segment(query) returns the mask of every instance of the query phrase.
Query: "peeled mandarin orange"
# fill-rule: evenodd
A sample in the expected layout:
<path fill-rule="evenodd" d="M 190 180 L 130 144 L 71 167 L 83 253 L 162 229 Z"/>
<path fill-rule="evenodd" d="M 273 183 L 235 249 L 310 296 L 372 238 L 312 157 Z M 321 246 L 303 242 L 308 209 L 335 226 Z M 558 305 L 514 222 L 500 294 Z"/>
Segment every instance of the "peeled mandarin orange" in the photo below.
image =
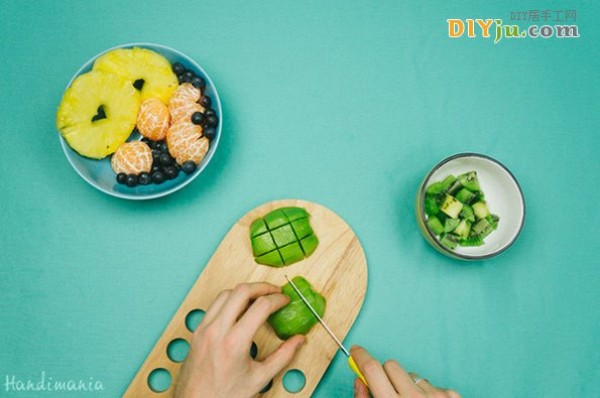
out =
<path fill-rule="evenodd" d="M 189 120 L 194 112 L 204 112 L 204 107 L 197 103 L 201 96 L 201 91 L 189 83 L 184 83 L 177 88 L 177 89 L 173 94 L 169 102 L 169 110 L 171 117 L 172 123 L 185 118 Z"/>
<path fill-rule="evenodd" d="M 119 147 L 112 157 L 111 160 L 111 165 L 115 173 L 138 174 L 142 172 L 150 172 L 152 167 L 152 153 L 150 147 L 142 141 L 133 141 L 132 142 L 128 142 Z"/>
<path fill-rule="evenodd" d="M 175 158 L 177 162 L 181 165 L 187 161 L 192 161 L 198 165 L 206 154 L 209 148 L 209 140 L 202 136 L 202 127 L 194 124 L 187 120 L 183 119 L 173 124 L 168 130 L 166 139 L 170 154 Z"/>
<path fill-rule="evenodd" d="M 137 129 L 143 136 L 155 141 L 163 140 L 165 138 L 170 122 L 170 115 L 167 106 L 160 100 L 156 98 L 151 98 L 142 102 L 137 120 Z"/>

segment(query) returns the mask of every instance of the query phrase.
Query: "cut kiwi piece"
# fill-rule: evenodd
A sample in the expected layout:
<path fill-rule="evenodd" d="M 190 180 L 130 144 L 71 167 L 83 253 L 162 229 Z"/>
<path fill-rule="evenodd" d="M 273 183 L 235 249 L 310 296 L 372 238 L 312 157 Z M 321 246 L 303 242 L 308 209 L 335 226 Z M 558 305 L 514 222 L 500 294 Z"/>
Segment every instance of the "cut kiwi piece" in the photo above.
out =
<path fill-rule="evenodd" d="M 444 227 L 444 232 L 448 233 L 454 231 L 461 221 L 460 219 L 456 219 L 448 218 L 445 220 Z"/>
<path fill-rule="evenodd" d="M 435 183 L 430 185 L 426 190 L 426 194 L 435 195 L 441 192 L 443 192 L 444 188 L 443 182 L 437 182 Z"/>
<path fill-rule="evenodd" d="M 428 218 L 427 222 L 430 228 L 434 233 L 434 234 L 439 235 L 443 233 L 445 229 L 443 224 L 442 223 L 437 217 L 433 216 L 432 216 Z"/>
<path fill-rule="evenodd" d="M 496 230 L 498 226 L 499 221 L 499 217 L 497 215 L 491 214 L 485 217 L 485 218 L 492 226 L 494 230 Z"/>
<path fill-rule="evenodd" d="M 459 176 L 458 175 L 458 180 L 463 187 L 473 192 L 478 191 L 480 190 L 480 186 L 476 171 L 471 171 L 466 173 Z"/>
<path fill-rule="evenodd" d="M 490 215 L 489 209 L 488 208 L 486 202 L 477 202 L 472 205 L 473 211 L 475 215 L 478 219 L 482 219 Z"/>
<path fill-rule="evenodd" d="M 455 181 L 445 192 L 450 195 L 454 196 L 461 188 L 462 190 L 462 186 L 459 181 Z"/>
<path fill-rule="evenodd" d="M 450 188 L 450 187 L 454 185 L 457 180 L 457 179 L 454 175 L 450 174 L 452 175 L 448 175 L 444 180 L 440 182 L 441 184 L 442 189 L 438 192 L 447 192 Z"/>
<path fill-rule="evenodd" d="M 424 202 L 424 210 L 426 214 L 430 216 L 434 216 L 439 213 L 440 210 L 437 202 L 435 198 L 435 196 L 430 195 L 426 195 Z"/>
<path fill-rule="evenodd" d="M 464 238 L 459 240 L 459 244 L 466 247 L 481 246 L 484 244 L 484 239 L 479 236 L 472 236 L 474 237 Z"/>
<path fill-rule="evenodd" d="M 458 191 L 456 195 L 456 199 L 462 203 L 467 205 L 470 204 L 475 197 L 476 195 L 472 192 L 465 188 L 463 188 Z"/>
<path fill-rule="evenodd" d="M 462 221 L 461 219 L 459 224 L 453 232 L 456 235 L 462 238 L 465 238 L 469 236 L 469 233 L 471 229 L 471 223 L 464 219 Z"/>
<path fill-rule="evenodd" d="M 472 230 L 474 235 L 477 236 L 481 237 L 482 239 L 489 235 L 494 229 L 494 227 L 489 223 L 487 219 L 483 218 L 478 221 L 473 225 Z"/>
<path fill-rule="evenodd" d="M 464 205 L 459 215 L 460 218 L 465 219 L 471 222 L 475 222 L 475 216 L 472 207 L 468 206 L 469 205 Z"/>
<path fill-rule="evenodd" d="M 459 242 L 458 241 L 457 237 L 456 237 L 451 234 L 442 234 L 440 238 L 440 243 L 450 249 L 453 250 L 457 247 Z"/>
<path fill-rule="evenodd" d="M 445 199 L 440 209 L 444 213 L 453 218 L 457 218 L 461 210 L 462 210 L 463 204 L 450 195 L 446 195 Z"/>

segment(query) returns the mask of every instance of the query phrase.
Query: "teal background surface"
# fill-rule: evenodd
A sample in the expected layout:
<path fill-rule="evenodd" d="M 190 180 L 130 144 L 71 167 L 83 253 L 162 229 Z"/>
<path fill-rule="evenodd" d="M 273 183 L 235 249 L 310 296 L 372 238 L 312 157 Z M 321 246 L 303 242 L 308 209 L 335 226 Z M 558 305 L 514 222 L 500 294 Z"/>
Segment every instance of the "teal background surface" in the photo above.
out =
<path fill-rule="evenodd" d="M 345 343 L 361 343 L 381 360 L 393 358 L 439 385 L 452 387 L 467 397 L 600 397 L 600 269 L 598 237 L 599 116 L 598 6 L 596 2 L 499 2 L 337 1 L 193 1 L 163 2 L 133 1 L 3 1 L 0 17 L 0 128 L 1 140 L 0 243 L 0 396 L 53 396 L 49 393 L 7 393 L 3 387 L 7 375 L 38 380 L 42 371 L 55 379 L 100 379 L 106 391 L 87 395 L 117 397 L 123 392 L 224 235 L 237 219 L 262 202 L 282 198 L 301 198 L 325 204 L 346 219 L 361 239 L 369 262 L 368 292 L 361 312 Z M 225 115 L 221 145 L 209 167 L 191 185 L 168 197 L 140 204 L 109 197 L 87 185 L 72 169 L 62 152 L 54 125 L 57 106 L 70 76 L 90 57 L 117 44 L 146 40 L 175 47 L 201 63 L 219 88 Z M 421 178 L 443 157 L 465 151 L 481 152 L 502 161 L 517 176 L 526 197 L 527 217 L 521 237 L 505 254 L 484 262 L 464 263 L 441 256 L 422 239 L 415 220 L 413 200 Z M 446 18 L 501 18 L 508 22 L 511 10 L 576 9 L 581 39 L 505 40 L 495 45 L 489 39 L 448 39 Z M 315 392 L 316 397 L 351 396 L 353 376 L 339 353 Z"/>

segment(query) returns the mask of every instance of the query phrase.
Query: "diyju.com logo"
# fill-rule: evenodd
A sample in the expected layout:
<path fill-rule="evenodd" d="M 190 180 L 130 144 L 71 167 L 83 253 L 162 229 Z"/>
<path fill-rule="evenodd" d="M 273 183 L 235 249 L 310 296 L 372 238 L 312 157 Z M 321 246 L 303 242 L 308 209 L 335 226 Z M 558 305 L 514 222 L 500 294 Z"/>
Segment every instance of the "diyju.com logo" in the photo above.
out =
<path fill-rule="evenodd" d="M 580 38 L 579 25 L 572 23 L 577 20 L 577 10 L 530 10 L 526 11 L 510 11 L 510 24 L 505 24 L 501 18 L 475 19 L 463 19 L 457 18 L 446 19 L 449 38 L 457 39 L 462 37 L 493 39 L 494 45 L 504 39 L 535 39 L 539 38 L 546 39 L 554 38 L 563 39 Z"/>

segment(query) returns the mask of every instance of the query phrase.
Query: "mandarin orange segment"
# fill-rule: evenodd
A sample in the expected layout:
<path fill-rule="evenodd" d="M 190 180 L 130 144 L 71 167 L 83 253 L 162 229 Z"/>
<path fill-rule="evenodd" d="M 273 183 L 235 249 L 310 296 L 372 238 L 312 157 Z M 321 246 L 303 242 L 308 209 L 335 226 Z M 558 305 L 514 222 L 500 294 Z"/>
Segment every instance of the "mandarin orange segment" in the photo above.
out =
<path fill-rule="evenodd" d="M 119 147 L 111 159 L 111 165 L 115 173 L 138 174 L 142 172 L 150 172 L 152 167 L 152 153 L 150 147 L 142 141 L 133 141 L 132 142 L 128 142 Z"/>
<path fill-rule="evenodd" d="M 169 128 L 166 139 L 170 154 L 175 158 L 177 162 L 181 165 L 187 161 L 192 161 L 196 164 L 199 164 L 206 154 L 209 148 L 209 140 L 202 136 L 202 127 L 194 124 L 189 121 L 184 119 L 177 122 Z"/>
<path fill-rule="evenodd" d="M 194 112 L 204 112 L 205 110 L 198 102 L 201 96 L 201 91 L 189 83 L 184 83 L 177 88 L 177 89 L 173 94 L 169 102 L 169 110 L 172 122 L 174 123 L 181 119 L 186 118 L 189 120 Z"/>
<path fill-rule="evenodd" d="M 167 106 L 160 100 L 156 98 L 151 98 L 142 102 L 138 116 L 137 125 L 138 130 L 143 136 L 155 141 L 163 140 L 165 137 L 169 127 L 170 121 L 170 115 Z"/>

